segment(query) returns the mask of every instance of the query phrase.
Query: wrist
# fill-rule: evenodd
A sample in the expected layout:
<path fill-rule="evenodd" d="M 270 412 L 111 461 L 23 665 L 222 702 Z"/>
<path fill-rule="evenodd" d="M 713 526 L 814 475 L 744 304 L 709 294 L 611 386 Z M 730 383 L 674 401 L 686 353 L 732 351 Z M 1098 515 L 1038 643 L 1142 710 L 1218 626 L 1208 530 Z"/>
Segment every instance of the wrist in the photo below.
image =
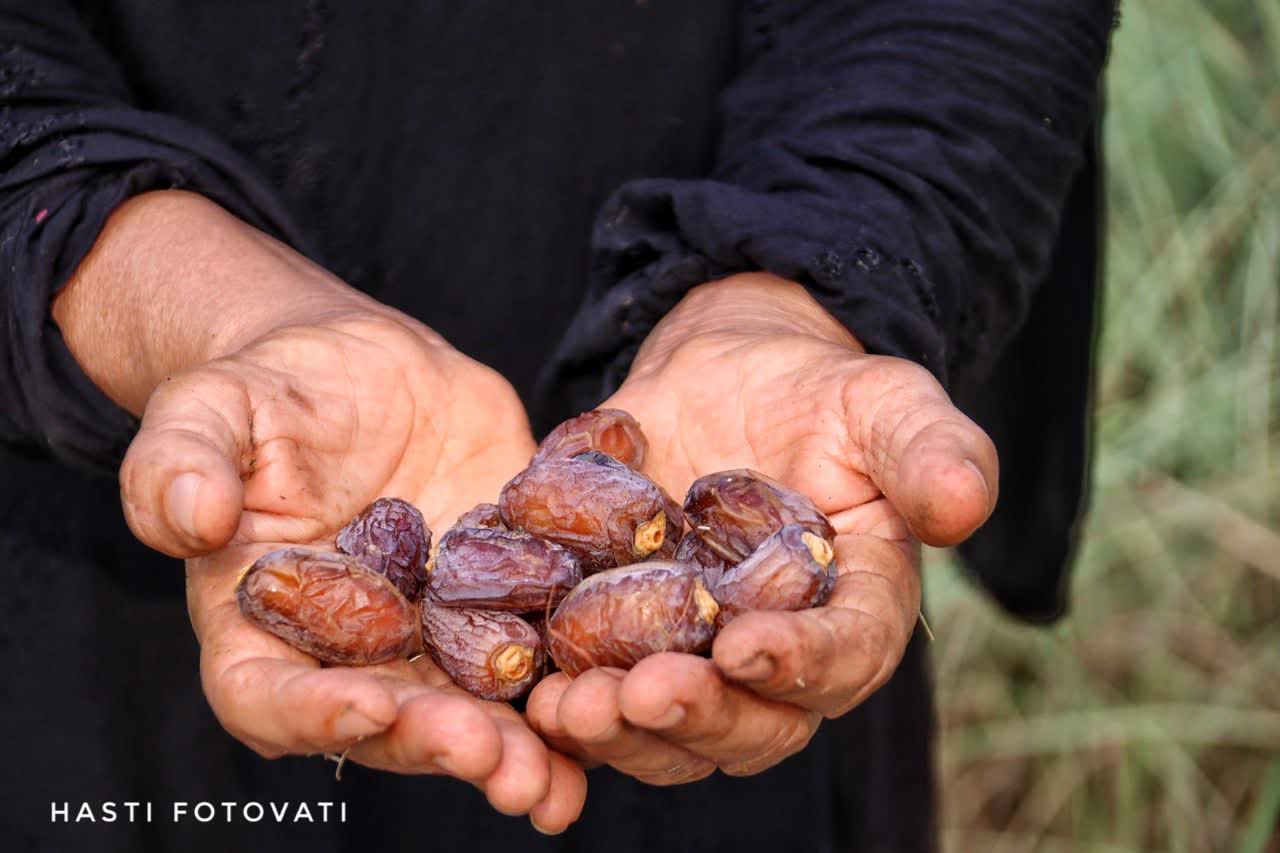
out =
<path fill-rule="evenodd" d="M 158 191 L 137 196 L 120 205 L 108 219 L 95 244 L 53 302 L 51 312 L 70 350 L 92 381 L 119 405 L 139 415 L 154 388 L 168 376 L 190 366 L 228 354 L 280 324 L 304 322 L 343 311 L 371 310 L 376 304 L 306 259 L 202 197 L 181 191 Z"/>
<path fill-rule="evenodd" d="M 636 362 L 661 361 L 674 349 L 690 343 L 741 342 L 745 339 L 759 339 L 775 337 L 804 337 L 846 348 L 859 354 L 866 351 L 855 336 L 822 306 L 799 284 L 769 273 L 742 273 L 694 287 L 663 319 L 645 341 Z"/>

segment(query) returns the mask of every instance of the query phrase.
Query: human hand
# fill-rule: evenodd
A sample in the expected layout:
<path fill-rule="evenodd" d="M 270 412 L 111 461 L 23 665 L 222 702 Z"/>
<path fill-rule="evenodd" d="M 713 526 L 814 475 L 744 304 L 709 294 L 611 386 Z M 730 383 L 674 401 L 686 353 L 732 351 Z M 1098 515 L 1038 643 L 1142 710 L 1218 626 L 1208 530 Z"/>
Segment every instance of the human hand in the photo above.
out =
<path fill-rule="evenodd" d="M 315 265 L 194 196 L 157 193 L 129 208 L 109 227 L 54 312 L 69 344 L 96 382 L 123 405 L 146 410 L 120 472 L 123 508 L 132 530 L 145 544 L 187 560 L 188 606 L 201 647 L 201 677 L 213 711 L 230 733 L 264 756 L 350 751 L 351 760 L 399 773 L 445 773 L 473 783 L 505 814 L 527 813 L 543 831 L 560 831 L 578 816 L 586 792 L 580 766 L 548 750 L 512 707 L 468 696 L 427 658 L 362 668 L 327 667 L 242 619 L 234 593 L 239 572 L 264 552 L 291 543 L 332 549 L 335 532 L 377 496 L 399 496 L 419 505 L 439 533 L 461 512 L 497 493 L 504 481 L 526 464 L 534 445 L 515 391 L 499 375 L 460 354 L 427 327 L 353 290 Z M 139 322 L 138 336 L 100 335 L 102 315 L 128 304 L 118 322 Z"/>
<path fill-rule="evenodd" d="M 998 466 L 994 446 L 979 428 L 952 406 L 944 390 L 925 369 L 900 359 L 866 355 L 857 341 L 798 286 L 772 276 L 752 273 L 705 285 L 690 293 L 647 338 L 622 389 L 603 405 L 623 409 L 637 417 L 651 442 L 646 471 L 677 496 L 699 475 L 730 468 L 753 467 L 811 496 L 834 524 L 838 582 L 826 606 L 798 612 L 753 612 L 736 617 L 716 638 L 711 659 L 672 653 L 650 656 L 629 671 L 592 669 L 573 680 L 559 673 L 538 684 L 527 706 L 530 721 L 550 742 L 588 762 L 603 762 L 651 784 L 671 784 L 703 778 L 717 768 L 738 775 L 760 772 L 805 747 L 823 717 L 832 718 L 849 711 L 886 682 L 900 661 L 920 612 L 919 542 L 945 546 L 964 540 L 988 517 L 996 501 Z"/>

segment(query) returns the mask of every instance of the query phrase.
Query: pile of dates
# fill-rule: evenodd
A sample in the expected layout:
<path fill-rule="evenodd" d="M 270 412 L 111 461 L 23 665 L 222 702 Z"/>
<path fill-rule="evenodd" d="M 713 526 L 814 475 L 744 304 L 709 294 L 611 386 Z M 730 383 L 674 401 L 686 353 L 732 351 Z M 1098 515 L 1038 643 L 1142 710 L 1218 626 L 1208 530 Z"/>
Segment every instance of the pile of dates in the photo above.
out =
<path fill-rule="evenodd" d="M 758 473 L 743 469 L 710 474 L 694 481 L 682 506 L 640 471 L 649 447 L 637 421 L 625 412 L 602 408 L 564 422 L 545 438 L 528 467 L 503 487 L 497 504 L 482 504 L 462 515 L 431 551 L 432 535 L 417 507 L 397 498 L 377 499 L 336 536 L 336 554 L 292 546 L 265 554 L 244 572 L 236 588 L 240 610 L 251 622 L 320 660 L 331 664 L 368 665 L 409 656 L 421 648 L 462 687 L 478 697 L 503 701 L 519 698 L 554 667 L 574 676 L 593 666 L 631 667 L 642 658 L 663 651 L 706 653 L 718 629 L 745 610 L 800 610 L 825 603 L 834 585 L 833 528 L 810 499 Z"/>

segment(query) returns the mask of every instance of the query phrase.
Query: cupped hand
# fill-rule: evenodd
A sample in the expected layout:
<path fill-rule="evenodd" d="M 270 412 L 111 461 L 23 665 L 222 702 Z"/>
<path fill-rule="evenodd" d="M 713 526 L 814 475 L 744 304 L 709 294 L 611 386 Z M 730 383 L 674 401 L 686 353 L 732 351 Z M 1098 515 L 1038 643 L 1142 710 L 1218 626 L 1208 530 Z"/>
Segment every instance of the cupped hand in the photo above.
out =
<path fill-rule="evenodd" d="M 999 464 L 989 437 L 953 406 L 944 390 L 926 369 L 901 359 L 865 354 L 857 340 L 798 286 L 772 276 L 752 273 L 701 286 L 684 299 L 645 340 L 626 382 L 605 405 L 631 411 L 651 441 L 646 471 L 675 495 L 683 494 L 696 477 L 719 470 L 748 467 L 770 475 L 812 497 L 836 527 L 837 584 L 826 606 L 798 612 L 754 612 L 740 616 L 717 635 L 711 659 L 671 653 L 649 657 L 628 671 L 593 669 L 572 680 L 559 673 L 539 683 L 529 701 L 528 719 L 550 742 L 587 762 L 605 762 L 643 781 L 661 785 L 696 780 L 720 769 L 731 774 L 758 773 L 803 748 L 822 720 L 848 712 L 887 681 L 900 661 L 919 615 L 919 541 L 944 547 L 966 539 L 988 517 L 996 502 Z"/>
<path fill-rule="evenodd" d="M 477 700 L 457 688 L 427 657 L 364 668 L 327 667 L 242 619 L 234 595 L 238 574 L 263 553 L 286 544 L 309 544 L 332 551 L 334 534 L 363 507 L 380 496 L 401 496 L 420 507 L 437 536 L 464 510 L 497 494 L 504 481 L 525 465 L 534 447 L 525 415 L 513 390 L 499 375 L 460 354 L 423 325 L 389 309 L 359 301 L 310 314 L 305 323 L 275 327 L 230 354 L 171 377 L 154 392 L 120 473 L 127 521 L 140 539 L 159 550 L 187 558 L 188 606 L 201 647 L 201 675 L 211 708 L 230 733 L 264 756 L 349 751 L 350 760 L 399 773 L 443 773 L 474 783 L 505 814 L 527 813 L 543 831 L 560 831 L 578 816 L 585 794 L 585 780 L 578 764 L 549 750 L 509 705 Z"/>

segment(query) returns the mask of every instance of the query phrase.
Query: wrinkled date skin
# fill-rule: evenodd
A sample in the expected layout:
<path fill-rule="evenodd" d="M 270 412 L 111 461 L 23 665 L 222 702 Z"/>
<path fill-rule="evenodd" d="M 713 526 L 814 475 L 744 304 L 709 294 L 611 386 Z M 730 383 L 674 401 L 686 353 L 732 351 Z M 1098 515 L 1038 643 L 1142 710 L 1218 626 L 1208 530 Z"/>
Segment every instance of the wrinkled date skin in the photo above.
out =
<path fill-rule="evenodd" d="M 511 701 L 525 695 L 545 672 L 545 650 L 538 632 L 531 624 L 515 614 L 507 612 L 442 606 L 428 594 L 421 601 L 421 622 L 424 645 L 428 654 L 461 688 L 480 698 L 498 701 Z"/>
<path fill-rule="evenodd" d="M 600 572 L 586 579 L 566 596 L 548 622 L 549 650 L 556 665 L 572 677 L 594 666 L 614 666 L 627 669 L 649 655 L 667 651 L 696 653 L 708 650 L 715 635 L 718 606 L 696 567 L 672 561 L 656 560 Z"/>
<path fill-rule="evenodd" d="M 703 540 L 696 532 L 691 530 L 684 535 L 675 551 L 674 560 L 699 567 L 708 586 L 714 589 L 724 571 L 734 565 Z"/>
<path fill-rule="evenodd" d="M 430 552 L 431 533 L 418 509 L 403 499 L 383 497 L 373 502 L 340 531 L 336 539 L 337 550 L 356 558 L 369 570 L 385 576 L 412 602 L 417 599 L 426 580 L 425 566 Z"/>
<path fill-rule="evenodd" d="M 584 574 L 641 560 L 656 554 L 673 553 L 684 521 L 668 517 L 668 501 L 663 490 L 645 476 L 603 455 L 595 454 L 608 463 L 598 464 L 586 458 L 552 459 L 530 465 L 503 488 L 499 502 L 502 520 L 511 529 L 521 529 L 561 545 L 578 555 Z"/>
<path fill-rule="evenodd" d="M 688 492 L 683 510 L 691 528 L 715 551 L 733 564 L 744 560 L 769 536 L 789 524 L 799 524 L 820 538 L 832 543 L 835 533 L 828 520 L 808 497 L 758 472 L 746 468 L 709 474 L 695 481 Z"/>
<path fill-rule="evenodd" d="M 482 503 L 458 517 L 453 529 L 477 528 L 506 529 L 501 519 L 497 505 L 490 503 Z"/>
<path fill-rule="evenodd" d="M 679 536 L 684 526 L 684 517 L 682 505 L 674 500 L 660 484 L 654 483 L 662 497 L 667 521 L 664 538 L 655 554 L 661 557 L 672 558 L 678 545 Z M 602 452 L 591 450 L 577 454 L 570 458 L 608 467 L 623 468 L 627 467 L 616 459 Z"/>
<path fill-rule="evenodd" d="M 486 528 L 454 528 L 442 537 L 428 577 L 427 587 L 434 598 L 443 605 L 523 612 L 546 612 L 561 600 L 582 578 L 582 571 L 576 556 L 566 548 L 528 533 Z"/>
<path fill-rule="evenodd" d="M 720 605 L 719 624 L 723 626 L 743 612 L 754 610 L 800 610 L 824 604 L 834 588 L 836 576 L 832 566 L 834 553 L 831 544 L 797 524 L 789 524 L 764 540 L 754 553 L 738 564 L 725 570 L 718 582 L 712 587 L 714 596 Z"/>
<path fill-rule="evenodd" d="M 638 422 L 627 412 L 616 409 L 596 409 L 567 420 L 552 430 L 540 444 L 533 460 L 538 462 L 554 458 L 569 458 L 586 451 L 599 451 L 638 471 L 642 467 L 648 451 L 648 442 Z"/>
<path fill-rule="evenodd" d="M 418 617 L 413 606 L 388 578 L 365 569 L 357 559 L 343 554 L 316 552 L 305 548 L 284 548 L 263 555 L 242 575 L 236 591 L 241 613 L 254 624 L 317 659 L 328 663 L 358 666 L 374 664 L 405 657 L 416 643 Z"/>
<path fill-rule="evenodd" d="M 543 677 L 559 670 L 549 652 L 550 646 L 550 639 L 548 631 L 549 614 L 528 614 L 523 617 L 535 630 L 540 638 L 544 652 L 544 662 L 542 677 Z"/>

